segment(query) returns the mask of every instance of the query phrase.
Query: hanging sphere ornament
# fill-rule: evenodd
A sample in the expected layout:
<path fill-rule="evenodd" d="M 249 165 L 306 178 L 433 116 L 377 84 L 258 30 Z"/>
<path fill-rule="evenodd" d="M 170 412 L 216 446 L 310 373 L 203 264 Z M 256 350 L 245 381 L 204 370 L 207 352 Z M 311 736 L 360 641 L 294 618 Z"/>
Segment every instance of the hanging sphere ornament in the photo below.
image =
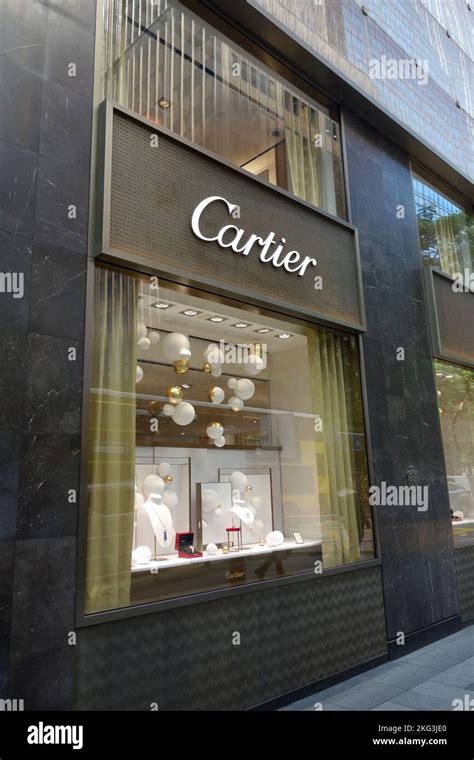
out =
<path fill-rule="evenodd" d="M 257 509 L 261 506 L 262 502 L 261 498 L 257 496 L 256 496 L 251 499 L 251 505 L 256 509 Z"/>
<path fill-rule="evenodd" d="M 221 436 L 221 437 L 215 440 L 214 443 L 217 448 L 223 448 L 226 444 L 226 440 L 224 436 Z"/>
<path fill-rule="evenodd" d="M 168 490 L 163 493 L 163 503 L 171 510 L 176 508 L 178 504 L 178 495 L 174 491 Z"/>
<path fill-rule="evenodd" d="M 173 415 L 175 407 L 172 404 L 168 403 L 163 406 L 163 412 L 165 416 L 170 417 Z"/>
<path fill-rule="evenodd" d="M 224 353 L 217 344 L 209 344 L 209 346 L 204 350 L 203 355 L 204 362 L 209 363 L 213 367 L 218 367 L 222 365 L 225 361 L 225 357 Z"/>
<path fill-rule="evenodd" d="M 260 373 L 264 368 L 264 364 L 263 360 L 257 354 L 252 354 L 248 356 L 248 361 L 246 365 L 247 373 L 250 375 L 254 376 Z"/>
<path fill-rule="evenodd" d="M 147 498 L 152 494 L 163 494 L 165 488 L 165 484 L 162 478 L 158 475 L 154 474 L 150 474 L 144 479 L 143 484 L 143 492 Z"/>
<path fill-rule="evenodd" d="M 143 338 L 146 338 L 147 334 L 147 328 L 145 323 L 141 321 L 137 323 L 137 340 L 139 340 Z"/>
<path fill-rule="evenodd" d="M 243 408 L 244 404 L 242 400 L 239 397 L 235 396 L 229 399 L 229 406 L 233 412 L 240 412 Z"/>
<path fill-rule="evenodd" d="M 216 386 L 210 389 L 208 393 L 208 397 L 211 402 L 215 404 L 220 404 L 224 401 L 225 397 L 225 391 L 221 388 Z"/>
<path fill-rule="evenodd" d="M 169 362 L 179 361 L 181 357 L 181 351 L 184 349 L 190 350 L 190 346 L 189 339 L 184 335 L 180 333 L 170 333 L 164 338 L 162 343 L 165 356 Z"/>
<path fill-rule="evenodd" d="M 192 353 L 191 355 L 191 350 L 188 348 L 182 348 L 179 353 L 179 356 L 180 360 L 185 360 L 189 361 L 191 359 Z"/>
<path fill-rule="evenodd" d="M 222 517 L 223 513 L 222 509 L 219 506 L 218 508 L 214 510 L 214 515 L 219 518 Z"/>
<path fill-rule="evenodd" d="M 237 385 L 235 389 L 235 394 L 243 400 L 247 400 L 251 399 L 254 395 L 256 391 L 255 384 L 251 380 L 244 378 L 238 380 Z"/>
<path fill-rule="evenodd" d="M 170 475 L 168 475 L 164 477 L 164 479 L 165 483 L 169 485 L 172 483 L 173 483 L 173 477 Z"/>
<path fill-rule="evenodd" d="M 183 400 L 183 392 L 181 388 L 176 386 L 174 387 L 170 387 L 167 391 L 167 396 L 171 404 L 175 406 L 179 405 Z"/>
<path fill-rule="evenodd" d="M 251 485 L 247 485 L 245 489 L 246 492 L 248 493 L 252 492 L 253 489 Z"/>
<path fill-rule="evenodd" d="M 202 505 L 202 510 L 205 512 L 212 512 L 217 509 L 219 502 L 219 498 L 217 492 L 211 489 L 205 489 L 202 493 L 201 503 Z"/>
<path fill-rule="evenodd" d="M 167 477 L 171 475 L 172 471 L 171 465 L 166 462 L 164 462 L 159 464 L 158 469 L 158 473 L 161 477 L 165 479 Z"/>
<path fill-rule="evenodd" d="M 161 408 L 161 402 L 157 401 L 151 401 L 148 405 L 148 411 L 151 416 L 156 416 L 160 414 Z"/>
<path fill-rule="evenodd" d="M 143 351 L 147 351 L 149 350 L 151 346 L 151 342 L 148 337 L 143 337 L 138 340 L 138 348 Z"/>
<path fill-rule="evenodd" d="M 212 373 L 212 368 L 210 364 L 209 363 L 205 363 L 202 367 L 202 371 L 205 373 L 210 374 Z"/>
<path fill-rule="evenodd" d="M 230 378 L 227 384 L 229 389 L 234 390 L 238 387 L 237 386 L 238 382 L 236 378 Z"/>
<path fill-rule="evenodd" d="M 223 426 L 218 422 L 213 422 L 207 427 L 206 431 L 209 438 L 213 440 L 217 440 L 218 438 L 222 437 L 224 430 Z"/>
<path fill-rule="evenodd" d="M 186 402 L 180 402 L 175 408 L 172 417 L 173 421 L 177 424 L 181 426 L 187 426 L 193 422 L 196 415 L 194 407 L 190 403 Z"/>
<path fill-rule="evenodd" d="M 218 366 L 213 366 L 215 367 L 212 367 L 211 373 L 214 378 L 218 378 L 222 376 L 223 372 L 222 367 Z"/>
<path fill-rule="evenodd" d="M 178 360 L 173 363 L 173 368 L 176 374 L 181 375 L 186 374 L 189 370 L 189 361 L 186 359 L 182 359 Z"/>
<path fill-rule="evenodd" d="M 248 484 L 248 480 L 247 476 L 243 473 L 239 471 L 236 471 L 231 474 L 230 480 L 232 487 L 232 489 L 240 491 L 244 491 Z"/>
<path fill-rule="evenodd" d="M 137 364 L 136 373 L 136 382 L 137 384 L 141 382 L 143 380 L 144 374 L 143 369 L 138 365 Z"/>
<path fill-rule="evenodd" d="M 148 340 L 149 338 L 151 344 L 154 345 L 158 344 L 160 341 L 160 335 L 158 332 L 154 331 L 149 331 L 148 334 Z"/>

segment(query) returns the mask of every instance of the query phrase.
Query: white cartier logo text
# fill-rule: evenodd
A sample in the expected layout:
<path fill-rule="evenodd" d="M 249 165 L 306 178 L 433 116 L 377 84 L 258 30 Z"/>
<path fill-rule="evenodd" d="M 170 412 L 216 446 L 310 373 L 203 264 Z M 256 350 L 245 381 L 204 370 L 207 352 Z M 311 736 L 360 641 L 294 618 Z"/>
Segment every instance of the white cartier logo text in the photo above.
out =
<path fill-rule="evenodd" d="M 260 260 L 264 263 L 270 263 L 277 268 L 283 267 L 287 272 L 303 276 L 308 268 L 317 265 L 316 259 L 307 256 L 303 257 L 298 251 L 292 250 L 285 253 L 284 250 L 286 239 L 282 238 L 277 242 L 276 233 L 272 232 L 264 239 L 255 234 L 251 234 L 244 243 L 247 234 L 245 230 L 231 224 L 222 227 L 215 236 L 208 237 L 203 234 L 200 228 L 200 224 L 203 213 L 210 205 L 219 202 L 225 204 L 230 215 L 237 211 L 239 207 L 231 203 L 221 196 L 213 196 L 205 199 L 196 207 L 192 217 L 192 229 L 195 235 L 200 239 L 207 242 L 217 242 L 221 248 L 228 248 L 237 253 L 247 256 L 255 249 L 260 249 Z"/>

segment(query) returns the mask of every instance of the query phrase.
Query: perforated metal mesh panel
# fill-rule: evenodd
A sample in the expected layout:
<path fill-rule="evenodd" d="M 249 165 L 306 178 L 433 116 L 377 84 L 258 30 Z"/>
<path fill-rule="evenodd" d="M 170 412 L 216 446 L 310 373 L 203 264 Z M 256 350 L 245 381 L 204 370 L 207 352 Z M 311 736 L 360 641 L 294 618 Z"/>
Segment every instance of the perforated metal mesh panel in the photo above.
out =
<path fill-rule="evenodd" d="M 233 293 L 237 287 L 264 299 L 270 298 L 358 326 L 362 323 L 359 299 L 355 234 L 353 230 L 269 189 L 160 132 L 157 147 L 152 147 L 151 136 L 156 134 L 150 127 L 114 110 L 110 205 L 110 248 L 127 254 L 131 262 L 139 259 L 163 271 L 178 270 L 191 276 L 213 279 Z M 296 250 L 302 255 L 318 259 L 318 267 L 310 267 L 303 277 L 260 261 L 258 246 L 247 257 L 222 248 L 217 243 L 200 241 L 192 232 L 191 219 L 196 206 L 204 199 L 215 194 L 241 207 L 241 218 L 236 220 L 229 215 L 223 203 L 213 204 L 203 215 L 201 229 L 205 235 L 215 235 L 223 225 L 234 224 L 247 230 L 243 242 L 253 233 L 265 239 L 273 231 L 278 239 L 286 238 L 285 251 Z M 315 290 L 314 279 L 318 275 L 323 278 L 323 290 Z"/>
<path fill-rule="evenodd" d="M 466 292 L 462 293 L 454 293 L 452 287 L 452 281 L 434 272 L 434 288 L 442 354 L 459 361 L 474 364 L 474 294 Z"/>

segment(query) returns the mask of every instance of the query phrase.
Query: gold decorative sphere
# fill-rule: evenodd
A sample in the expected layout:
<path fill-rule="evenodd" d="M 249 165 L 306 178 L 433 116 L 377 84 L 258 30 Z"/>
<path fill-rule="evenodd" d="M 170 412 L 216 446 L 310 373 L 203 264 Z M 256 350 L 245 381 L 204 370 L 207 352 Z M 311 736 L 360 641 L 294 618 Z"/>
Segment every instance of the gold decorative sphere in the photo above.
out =
<path fill-rule="evenodd" d="M 180 359 L 182 360 L 175 361 L 173 364 L 173 368 L 176 374 L 181 375 L 182 375 L 188 372 L 189 370 L 190 364 L 189 366 L 189 361 L 185 359 Z"/>
<path fill-rule="evenodd" d="M 167 475 L 166 477 L 165 475 L 164 482 L 167 484 L 171 484 L 173 481 L 173 477 L 171 475 Z"/>
<path fill-rule="evenodd" d="M 161 402 L 155 401 L 151 401 L 148 405 L 148 411 L 151 416 L 156 416 L 160 414 L 161 410 Z"/>
<path fill-rule="evenodd" d="M 251 485 L 247 485 L 245 489 L 245 491 L 249 493 L 252 492 L 253 489 Z"/>
<path fill-rule="evenodd" d="M 171 404 L 177 406 L 183 399 L 183 392 L 181 388 L 177 387 L 172 387 L 167 390 L 167 396 Z"/>
<path fill-rule="evenodd" d="M 210 364 L 209 363 L 205 363 L 202 368 L 202 371 L 206 373 L 211 374 L 212 370 L 212 368 Z"/>
<path fill-rule="evenodd" d="M 211 422 L 208 427 L 213 428 L 221 428 L 222 426 L 220 422 Z"/>
<path fill-rule="evenodd" d="M 227 545 L 223 545 L 222 548 L 223 555 L 224 554 L 228 554 L 229 552 L 229 547 Z"/>

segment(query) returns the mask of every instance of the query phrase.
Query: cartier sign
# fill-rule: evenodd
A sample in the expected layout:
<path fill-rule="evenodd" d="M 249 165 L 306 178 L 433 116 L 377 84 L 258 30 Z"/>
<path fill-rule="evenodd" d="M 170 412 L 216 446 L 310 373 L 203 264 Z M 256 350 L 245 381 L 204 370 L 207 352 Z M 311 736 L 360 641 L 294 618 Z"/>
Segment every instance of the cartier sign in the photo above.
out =
<path fill-rule="evenodd" d="M 113 263 L 153 274 L 158 273 L 165 279 L 226 294 L 259 307 L 263 304 L 271 309 L 361 331 L 365 325 L 356 229 L 347 222 L 333 217 L 285 191 L 274 187 L 167 132 L 107 102 L 101 105 L 102 131 L 98 186 L 100 194 L 99 212 L 97 216 L 97 254 Z M 150 138 L 159 134 L 151 149 Z"/>
<path fill-rule="evenodd" d="M 272 231 L 264 238 L 254 233 L 248 234 L 244 229 L 232 224 L 228 224 L 220 228 L 216 235 L 210 237 L 203 234 L 200 227 L 201 218 L 206 209 L 213 204 L 224 203 L 230 215 L 238 215 L 240 210 L 239 205 L 230 203 L 226 198 L 219 196 L 211 196 L 200 202 L 194 211 L 192 218 L 192 229 L 195 235 L 200 239 L 207 242 L 217 242 L 222 249 L 230 249 L 235 253 L 248 256 L 256 252 L 263 263 L 270 263 L 277 268 L 283 267 L 287 272 L 303 276 L 309 267 L 315 267 L 317 263 L 316 259 L 308 256 L 302 256 L 297 250 L 290 250 L 285 253 L 286 238 L 282 238 L 278 241 L 276 234 Z"/>

